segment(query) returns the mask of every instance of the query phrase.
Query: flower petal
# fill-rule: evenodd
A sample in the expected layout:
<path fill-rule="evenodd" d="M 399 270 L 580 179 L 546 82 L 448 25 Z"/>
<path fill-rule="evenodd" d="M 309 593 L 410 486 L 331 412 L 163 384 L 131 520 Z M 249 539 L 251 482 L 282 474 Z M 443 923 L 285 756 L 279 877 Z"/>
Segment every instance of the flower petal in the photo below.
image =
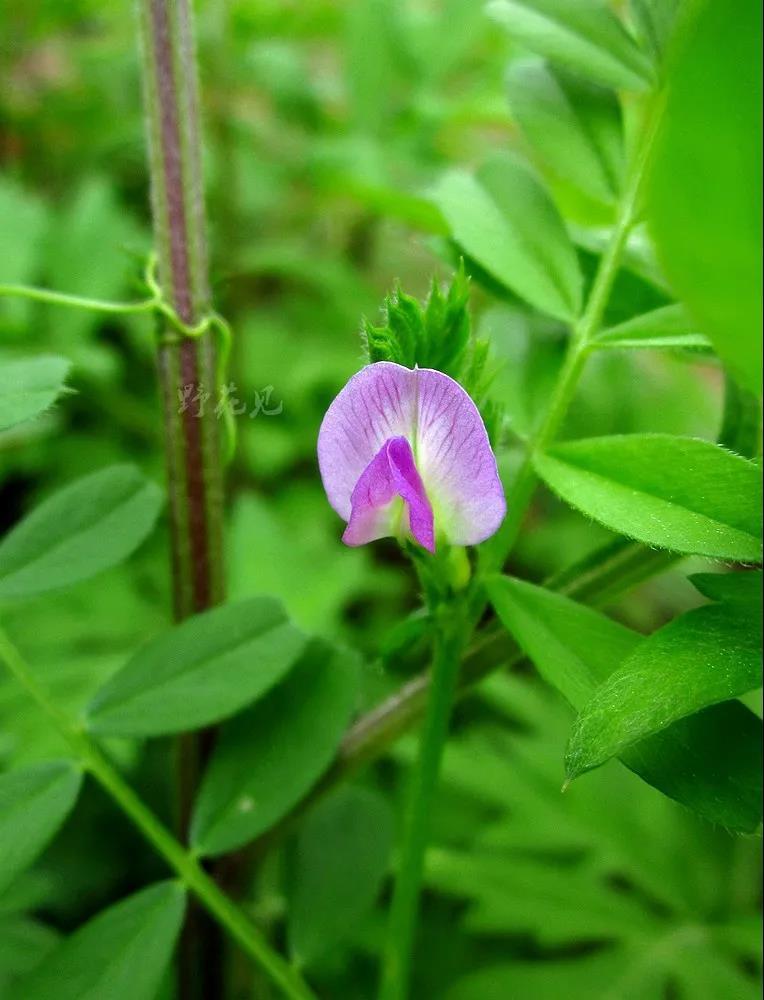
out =
<path fill-rule="evenodd" d="M 413 449 L 413 460 L 435 515 L 435 532 L 453 544 L 472 545 L 484 540 L 497 530 L 507 510 L 496 464 L 480 414 L 466 391 L 448 376 L 432 369 L 409 369 L 391 362 L 377 362 L 359 371 L 332 402 L 323 420 L 318 439 L 319 466 L 329 502 L 345 521 L 350 521 L 356 484 L 389 439 L 404 437 Z"/>
<path fill-rule="evenodd" d="M 415 540 L 429 551 L 435 552 L 433 512 L 414 462 L 411 446 L 405 437 L 396 437 L 388 440 L 362 473 L 351 495 L 351 516 L 342 540 L 349 545 L 359 545 L 384 537 L 410 531 Z M 399 498 L 403 500 L 405 507 L 395 502 Z"/>

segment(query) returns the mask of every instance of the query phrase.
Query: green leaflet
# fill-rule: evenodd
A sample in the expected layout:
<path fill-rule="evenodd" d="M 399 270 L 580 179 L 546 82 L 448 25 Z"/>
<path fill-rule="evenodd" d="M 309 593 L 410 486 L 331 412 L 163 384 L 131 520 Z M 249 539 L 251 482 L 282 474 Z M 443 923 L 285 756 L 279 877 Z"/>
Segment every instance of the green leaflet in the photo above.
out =
<path fill-rule="evenodd" d="M 19 995 L 26 1000 L 49 1000 L 54 996 L 59 1000 L 154 1000 L 180 930 L 185 906 L 185 893 L 177 882 L 164 882 L 152 886 L 122 900 L 96 916 L 59 945 L 21 984 Z"/>
<path fill-rule="evenodd" d="M 643 739 L 664 730 L 673 723 L 720 702 L 729 701 L 761 686 L 761 607 L 753 587 L 754 600 L 736 600 L 697 608 L 681 615 L 640 643 L 631 655 L 606 680 L 583 707 L 572 731 L 566 757 L 566 769 L 570 779 L 599 765 Z M 740 574 L 746 577 L 757 577 L 760 592 L 760 574 Z M 729 733 L 730 739 L 739 739 L 738 734 Z"/>
<path fill-rule="evenodd" d="M 474 175 L 456 168 L 443 176 L 433 192 L 433 198 L 448 222 L 454 238 L 463 250 L 492 276 L 540 310 L 568 322 L 577 316 L 581 305 L 581 277 L 575 252 L 564 225 L 551 199 L 529 168 L 512 154 L 495 154 Z"/>
<path fill-rule="evenodd" d="M 133 465 L 114 465 L 79 479 L 55 493 L 36 508 L 6 535 L 0 544 L 0 597 L 27 597 L 79 582 L 108 568 L 128 557 L 147 536 L 153 527 L 162 503 L 162 492 Z"/>
<path fill-rule="evenodd" d="M 0 894 L 20 872 L 32 863 L 60 827 L 75 804 L 82 782 L 82 774 L 71 761 L 57 761 L 10 771 L 0 776 Z"/>
<path fill-rule="evenodd" d="M 703 335 L 697 332 L 697 325 L 690 318 L 681 304 L 674 303 L 634 317 L 624 322 L 601 331 L 593 341 L 594 348 L 631 349 L 688 349 L 707 350 L 711 345 L 709 340 Z"/>
<path fill-rule="evenodd" d="M 272 826 L 312 786 L 330 762 L 354 707 L 358 680 L 358 664 L 354 655 L 333 649 L 324 642 L 314 641 L 286 679 L 252 708 L 222 726 L 216 747 L 204 776 L 194 810 L 191 827 L 192 845 L 203 855 L 217 855 L 241 846 Z"/>
<path fill-rule="evenodd" d="M 372 906 L 388 867 L 393 841 L 393 819 L 391 809 L 383 795 L 358 786 L 348 786 L 340 789 L 311 812 L 300 829 L 290 857 L 288 885 L 288 934 L 291 952 L 300 965 L 318 959 L 330 948 L 349 934 Z"/>
<path fill-rule="evenodd" d="M 556 445 L 534 459 L 537 472 L 563 500 L 611 529 L 654 546 L 721 559 L 755 563 L 761 560 L 761 475 L 756 465 L 707 441 L 661 434 L 635 434 L 585 439 Z"/>
<path fill-rule="evenodd" d="M 657 145 L 648 205 L 649 221 L 663 267 L 675 291 L 740 383 L 753 392 L 761 393 L 762 349 L 761 330 L 762 268 L 761 189 L 762 5 L 749 0 L 728 4 L 715 1 L 694 4 L 695 19 L 681 30 L 679 51 L 669 71 L 669 89 L 663 129 Z"/>
<path fill-rule="evenodd" d="M 653 735 L 621 754 L 622 761 L 649 783 L 709 819 L 729 828 L 749 832 L 757 828 L 761 818 L 760 720 L 738 702 L 714 706 L 678 721 Z M 549 683 L 556 687 L 576 709 L 583 710 L 606 684 L 622 662 L 638 657 L 646 641 L 632 631 L 592 609 L 534 585 L 507 577 L 493 578 L 487 588 L 497 614 Z"/>
<path fill-rule="evenodd" d="M 66 359 L 51 355 L 47 355 L 19 360 L 8 360 L 0 362 L 0 431 L 38 415 L 50 406 L 61 392 L 70 366 Z"/>
<path fill-rule="evenodd" d="M 595 200 L 607 204 L 613 203 L 620 192 L 624 163 L 621 112 L 616 96 L 612 91 L 592 84 L 558 67 L 547 65 L 543 60 L 534 58 L 512 62 L 507 73 L 507 85 L 511 110 L 525 136 L 547 166 Z"/>
<path fill-rule="evenodd" d="M 594 81 L 611 87 L 641 90 L 650 85 L 652 77 L 650 62 L 606 3 L 600 0 L 492 0 L 486 9 L 489 16 L 504 26 L 511 36 L 525 47 L 553 61 L 558 62 Z"/>
<path fill-rule="evenodd" d="M 152 736 L 191 730 L 225 718 L 262 696 L 291 669 L 305 645 L 306 639 L 289 620 L 278 602 L 262 597 L 222 606 L 191 618 L 155 639 L 142 649 L 97 692 L 87 711 L 87 728 L 98 734 L 130 736 Z"/>

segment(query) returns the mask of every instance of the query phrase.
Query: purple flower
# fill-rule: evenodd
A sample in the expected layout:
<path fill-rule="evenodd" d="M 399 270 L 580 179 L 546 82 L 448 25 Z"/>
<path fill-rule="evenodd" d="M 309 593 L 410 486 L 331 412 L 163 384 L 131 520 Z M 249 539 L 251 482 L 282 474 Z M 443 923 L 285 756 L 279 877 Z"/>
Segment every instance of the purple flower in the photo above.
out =
<path fill-rule="evenodd" d="M 330 504 L 348 524 L 342 540 L 353 547 L 387 536 L 411 536 L 424 548 L 434 553 L 436 538 L 457 546 L 475 545 L 496 533 L 506 513 L 506 504 L 494 457 L 481 416 L 467 392 L 450 377 L 434 369 L 409 369 L 391 362 L 377 362 L 355 374 L 331 404 L 323 420 L 318 437 L 318 458 L 322 479 Z"/>

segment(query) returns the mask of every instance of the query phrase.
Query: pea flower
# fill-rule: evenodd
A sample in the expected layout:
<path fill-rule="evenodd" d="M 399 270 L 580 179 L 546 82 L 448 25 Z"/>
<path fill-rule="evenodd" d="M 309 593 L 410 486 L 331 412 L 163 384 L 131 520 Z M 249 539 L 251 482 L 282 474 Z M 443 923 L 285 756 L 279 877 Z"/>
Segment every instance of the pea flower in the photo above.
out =
<path fill-rule="evenodd" d="M 392 362 L 382 361 L 368 365 L 351 378 L 329 407 L 321 425 L 318 440 L 318 460 L 323 483 L 330 504 L 347 523 L 342 541 L 353 547 L 384 537 L 411 537 L 421 546 L 433 553 L 437 539 L 453 545 L 475 545 L 496 533 L 506 513 L 506 503 L 494 456 L 478 408 L 464 389 L 450 377 L 434 369 L 407 368 Z"/>

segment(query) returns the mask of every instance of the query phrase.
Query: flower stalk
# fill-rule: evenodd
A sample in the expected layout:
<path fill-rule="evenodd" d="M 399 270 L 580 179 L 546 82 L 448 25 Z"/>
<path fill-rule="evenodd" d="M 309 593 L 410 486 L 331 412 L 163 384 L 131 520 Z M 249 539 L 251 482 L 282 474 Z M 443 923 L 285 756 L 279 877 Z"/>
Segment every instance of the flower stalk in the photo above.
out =
<path fill-rule="evenodd" d="M 431 816 L 456 688 L 464 640 L 464 627 L 462 610 L 458 600 L 442 604 L 435 612 L 435 626 L 430 684 L 418 758 L 411 773 L 404 819 L 403 843 L 398 863 L 390 911 L 388 933 L 383 959 L 379 1000 L 405 1000 L 408 990 L 426 848 L 429 838 Z"/>

